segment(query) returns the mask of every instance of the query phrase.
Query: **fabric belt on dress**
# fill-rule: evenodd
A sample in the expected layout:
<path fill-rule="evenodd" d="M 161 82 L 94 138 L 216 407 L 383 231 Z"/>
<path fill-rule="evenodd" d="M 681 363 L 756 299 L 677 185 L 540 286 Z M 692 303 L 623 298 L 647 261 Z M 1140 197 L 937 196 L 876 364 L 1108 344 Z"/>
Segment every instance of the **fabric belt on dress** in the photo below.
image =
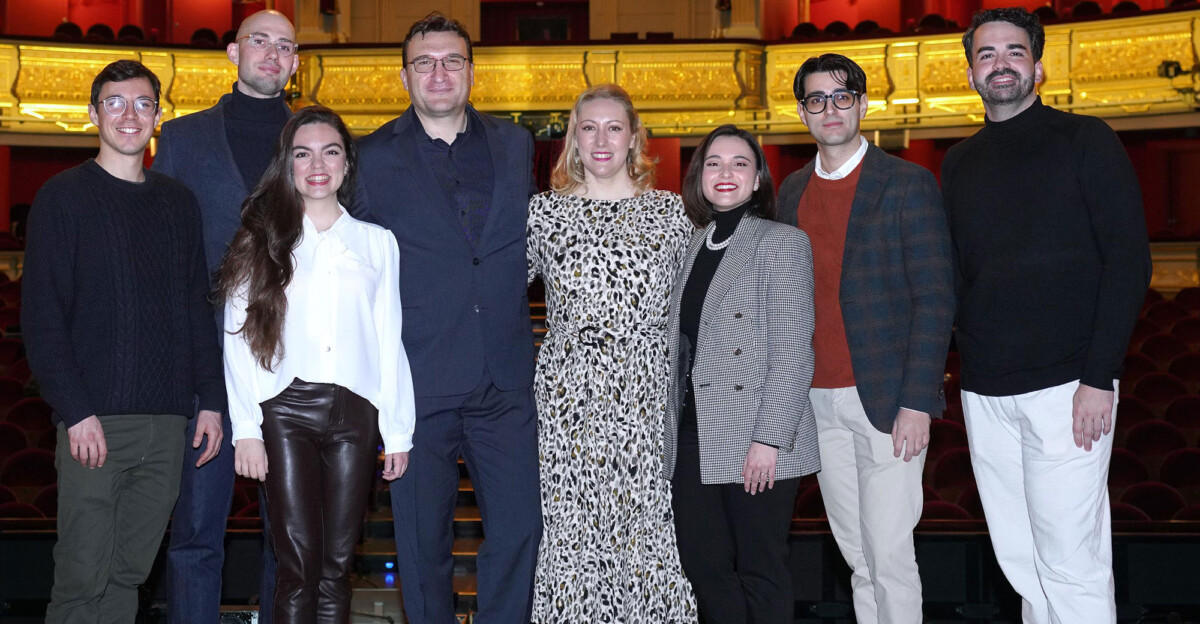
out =
<path fill-rule="evenodd" d="M 610 345 L 624 345 L 637 338 L 653 337 L 658 339 L 666 329 L 666 322 L 658 323 L 644 323 L 630 324 L 613 327 L 598 325 L 576 326 L 565 324 L 552 323 L 548 325 L 548 330 L 567 340 L 592 348 L 601 349 Z"/>

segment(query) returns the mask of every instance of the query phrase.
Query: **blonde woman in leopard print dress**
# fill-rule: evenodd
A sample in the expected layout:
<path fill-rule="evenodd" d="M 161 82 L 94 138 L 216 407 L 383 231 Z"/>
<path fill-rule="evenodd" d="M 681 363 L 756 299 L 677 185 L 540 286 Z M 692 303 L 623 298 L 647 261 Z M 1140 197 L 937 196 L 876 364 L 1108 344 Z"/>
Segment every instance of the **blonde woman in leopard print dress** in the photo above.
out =
<path fill-rule="evenodd" d="M 670 292 L 692 230 L 678 194 L 653 190 L 653 164 L 645 155 L 646 133 L 627 93 L 617 85 L 600 85 L 581 94 L 571 114 L 563 150 L 552 175 L 553 191 L 535 196 L 530 203 L 528 238 L 530 280 L 540 273 L 545 284 L 549 329 L 540 351 L 535 382 L 544 531 L 538 559 L 532 620 L 539 623 L 588 622 L 665 624 L 696 622 L 696 609 L 691 587 L 682 572 L 675 538 L 669 482 L 662 478 L 662 426 L 669 382 L 666 331 Z"/>

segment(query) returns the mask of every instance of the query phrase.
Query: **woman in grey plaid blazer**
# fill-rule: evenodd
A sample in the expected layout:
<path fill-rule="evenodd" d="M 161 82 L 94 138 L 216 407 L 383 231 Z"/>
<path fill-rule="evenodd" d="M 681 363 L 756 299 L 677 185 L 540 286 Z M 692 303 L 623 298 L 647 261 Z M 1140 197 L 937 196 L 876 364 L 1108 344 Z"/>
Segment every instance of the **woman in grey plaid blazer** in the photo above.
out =
<path fill-rule="evenodd" d="M 668 339 L 673 374 L 664 433 L 664 476 L 672 481 L 676 532 L 683 568 L 694 589 L 702 617 L 709 622 L 790 622 L 794 610 L 787 560 L 791 514 L 800 476 L 820 470 L 816 426 L 808 395 L 814 367 L 812 340 L 814 324 L 812 259 L 808 238 L 801 230 L 772 222 L 775 205 L 773 185 L 761 148 L 749 133 L 728 124 L 713 131 L 698 148 L 684 179 L 683 198 L 688 215 L 697 227 L 672 295 Z"/>

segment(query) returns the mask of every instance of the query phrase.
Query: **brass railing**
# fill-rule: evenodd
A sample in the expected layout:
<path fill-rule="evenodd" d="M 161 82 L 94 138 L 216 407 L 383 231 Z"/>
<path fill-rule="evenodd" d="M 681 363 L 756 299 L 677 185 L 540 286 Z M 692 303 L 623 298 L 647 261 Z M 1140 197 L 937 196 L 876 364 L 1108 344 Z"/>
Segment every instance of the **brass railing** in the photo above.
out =
<path fill-rule="evenodd" d="M 862 65 L 868 74 L 869 113 L 864 126 L 867 130 L 934 129 L 981 124 L 983 111 L 979 98 L 968 86 L 966 64 L 958 33 L 934 35 L 770 45 L 719 41 L 697 43 L 614 45 L 604 42 L 567 46 L 477 47 L 473 102 L 479 109 L 498 114 L 546 114 L 568 110 L 575 96 L 588 85 L 615 80 L 629 90 L 656 136 L 698 136 L 719 123 L 734 122 L 764 134 L 802 133 L 791 88 L 794 71 L 805 58 L 833 50 L 849 55 Z M 1169 115 L 1196 112 L 1197 73 L 1200 11 L 1185 11 L 1048 26 L 1044 62 L 1046 79 L 1040 90 L 1044 100 L 1056 106 L 1108 118 Z M 119 58 L 138 58 L 156 72 L 164 83 L 164 120 L 206 108 L 228 91 L 237 74 L 222 50 L 123 47 L 8 41 L 0 46 L 0 131 L 45 133 L 92 132 L 85 112 L 92 78 L 103 65 Z M 291 86 L 298 104 L 319 102 L 340 111 L 356 131 L 372 130 L 404 110 L 409 100 L 400 80 L 401 48 L 302 48 L 300 69 Z M 1164 62 L 1175 63 L 1184 71 L 1174 78 L 1159 75 Z"/>

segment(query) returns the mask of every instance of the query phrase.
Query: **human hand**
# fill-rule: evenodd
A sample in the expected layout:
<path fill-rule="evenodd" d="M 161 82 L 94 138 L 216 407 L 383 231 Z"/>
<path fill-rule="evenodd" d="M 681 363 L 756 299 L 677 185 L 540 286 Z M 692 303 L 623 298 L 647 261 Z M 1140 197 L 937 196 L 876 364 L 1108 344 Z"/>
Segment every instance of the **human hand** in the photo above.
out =
<path fill-rule="evenodd" d="M 1114 394 L 1113 390 L 1103 390 L 1080 383 L 1073 397 L 1073 430 L 1075 445 L 1089 452 L 1093 443 L 1111 432 Z"/>
<path fill-rule="evenodd" d="M 390 453 L 385 456 L 384 466 L 382 476 L 387 481 L 392 481 L 401 477 L 405 474 L 409 461 L 409 452 Z"/>
<path fill-rule="evenodd" d="M 67 428 L 71 456 L 83 466 L 92 469 L 102 467 L 107 457 L 107 446 L 102 426 L 97 416 L 93 415 Z"/>
<path fill-rule="evenodd" d="M 903 461 L 908 462 L 913 458 L 918 456 L 928 446 L 930 435 L 930 415 L 905 408 L 900 408 L 894 422 L 891 434 L 894 450 L 894 457 L 900 458 L 903 453 Z"/>
<path fill-rule="evenodd" d="M 199 448 L 206 434 L 208 438 L 208 443 L 204 451 L 195 464 L 198 468 L 217 456 L 220 450 L 223 437 L 222 416 L 217 412 L 206 410 L 202 410 L 196 415 L 197 421 L 195 433 L 192 443 L 193 450 Z"/>
<path fill-rule="evenodd" d="M 744 490 L 752 495 L 774 487 L 778 449 L 768 445 L 752 441 L 745 460 L 742 474 L 744 486 Z"/>
<path fill-rule="evenodd" d="M 255 438 L 245 438 L 236 441 L 235 450 L 235 472 L 240 476 L 265 482 L 268 471 L 268 462 L 263 441 Z"/>

